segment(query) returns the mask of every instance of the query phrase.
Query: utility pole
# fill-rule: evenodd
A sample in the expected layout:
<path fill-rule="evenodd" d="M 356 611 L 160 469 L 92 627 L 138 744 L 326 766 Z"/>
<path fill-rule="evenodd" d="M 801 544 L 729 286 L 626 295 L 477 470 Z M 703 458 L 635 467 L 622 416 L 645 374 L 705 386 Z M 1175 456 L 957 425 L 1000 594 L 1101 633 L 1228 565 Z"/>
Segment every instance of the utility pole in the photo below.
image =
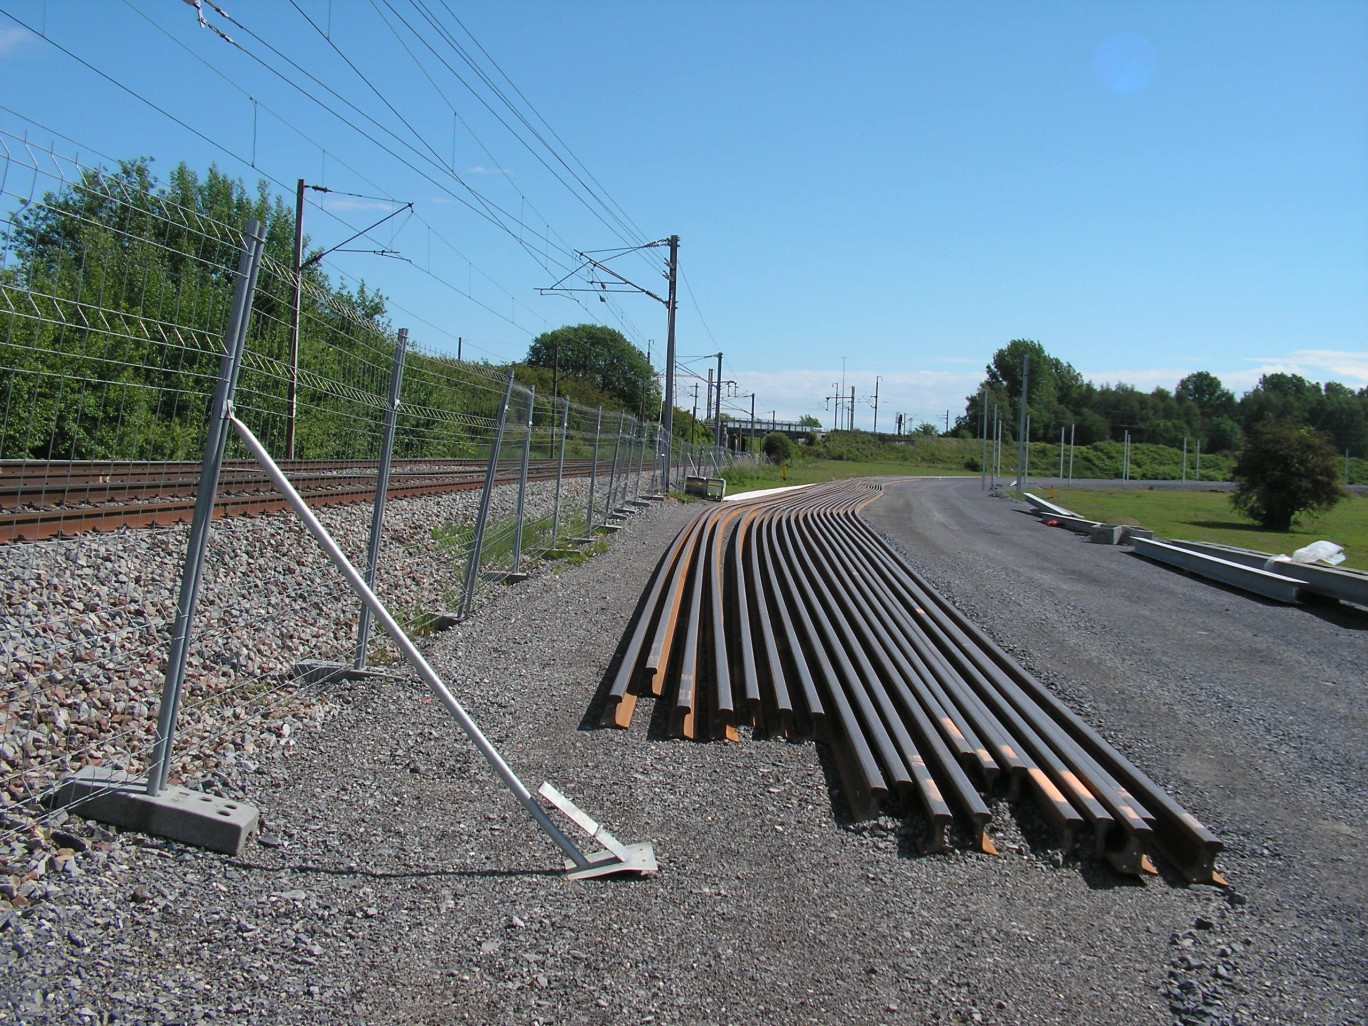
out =
<path fill-rule="evenodd" d="M 713 416 L 713 396 L 714 392 L 713 371 L 708 369 L 707 391 L 705 409 L 705 421 L 711 423 Z"/>
<path fill-rule="evenodd" d="M 716 356 L 717 360 L 717 401 L 716 405 L 715 446 L 721 447 L 723 440 L 721 401 L 723 384 L 722 377 L 722 367 L 723 353 L 719 352 Z"/>
<path fill-rule="evenodd" d="M 293 460 L 295 456 L 295 440 L 297 415 L 300 342 L 299 338 L 302 295 L 302 276 L 305 268 L 319 262 L 330 253 L 337 251 L 396 215 L 412 208 L 413 202 L 408 203 L 330 249 L 317 253 L 306 262 L 303 258 L 303 229 L 304 195 L 306 188 L 327 194 L 331 190 L 323 186 L 306 184 L 305 179 L 298 179 L 296 193 L 296 219 L 292 269 L 293 273 L 289 355 L 290 367 L 288 386 L 288 418 L 286 428 L 286 442 L 287 458 Z M 387 250 L 371 251 L 380 255 L 395 255 Z M 359 252 L 354 249 L 345 252 Z"/>
<path fill-rule="evenodd" d="M 463 338 L 458 335 L 458 362 L 463 362 Z"/>
<path fill-rule="evenodd" d="M 1028 420 L 1027 414 L 1028 389 L 1030 356 L 1028 352 L 1024 355 L 1023 366 L 1023 374 L 1019 415 L 1018 459 L 1017 476 L 1017 500 L 1021 501 L 1024 484 L 1023 479 L 1026 464 L 1027 440 L 1026 436 Z"/>
<path fill-rule="evenodd" d="M 853 432 L 854 428 L 855 385 L 851 385 L 850 391 L 848 413 L 848 429 Z"/>
<path fill-rule="evenodd" d="M 295 459 L 295 432 L 297 412 L 300 314 L 302 296 L 303 224 L 305 179 L 297 179 L 296 202 L 296 220 L 292 267 L 293 287 L 290 327 L 290 341 L 289 350 L 290 372 L 288 384 L 288 416 L 286 434 L 287 460 Z"/>
<path fill-rule="evenodd" d="M 695 429 L 697 424 L 697 405 L 699 385 L 696 382 L 693 387 L 693 398 L 692 417 Z M 692 444 L 692 437 L 689 443 Z"/>
<path fill-rule="evenodd" d="M 879 385 L 881 380 L 881 376 L 876 376 L 876 381 L 875 390 L 873 398 L 873 433 L 877 436 L 878 403 L 879 401 Z"/>
<path fill-rule="evenodd" d="M 673 405 L 674 401 L 676 345 L 677 276 L 679 236 L 672 234 L 669 238 L 667 322 L 667 345 L 665 381 L 664 428 L 667 447 L 667 456 L 664 463 L 662 492 L 668 494 L 670 490 L 670 463 L 668 447 L 673 444 Z M 696 409 L 696 393 L 695 389 L 695 413 Z"/>
<path fill-rule="evenodd" d="M 980 399 L 981 449 L 981 490 L 987 490 L 988 461 L 987 456 L 987 417 L 986 384 L 981 386 Z"/>

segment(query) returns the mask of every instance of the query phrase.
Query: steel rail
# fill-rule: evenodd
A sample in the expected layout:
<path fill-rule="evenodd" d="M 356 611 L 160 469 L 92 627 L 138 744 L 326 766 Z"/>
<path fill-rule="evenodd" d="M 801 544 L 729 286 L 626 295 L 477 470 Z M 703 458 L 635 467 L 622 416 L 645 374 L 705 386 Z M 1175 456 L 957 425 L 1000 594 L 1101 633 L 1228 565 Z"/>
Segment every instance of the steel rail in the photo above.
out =
<path fill-rule="evenodd" d="M 952 821 L 967 822 L 980 849 L 993 852 L 987 797 L 1003 786 L 1012 797 L 1024 786 L 1056 829 L 1063 849 L 1071 851 L 1082 828 L 1092 831 L 1083 855 L 1104 857 L 1123 873 L 1155 872 L 1153 854 L 1194 882 L 1223 883 L 1213 864 L 1221 842 L 916 575 L 893 546 L 858 517 L 879 495 L 877 483 L 845 482 L 707 510 L 685 526 L 658 565 L 626 635 L 603 723 L 626 728 L 638 693 L 649 693 L 668 703 L 671 733 L 691 738 L 740 737 L 738 727 L 829 743 L 851 811 L 860 818 L 875 816 L 894 794 L 921 807 L 931 830 L 928 849 L 944 848 Z"/>
<path fill-rule="evenodd" d="M 193 514 L 199 482 L 182 477 L 180 472 L 154 473 L 140 480 L 132 476 L 137 470 L 129 469 L 125 481 L 97 480 L 75 485 L 34 474 L 40 485 L 21 481 L 0 488 L 0 543 L 41 540 L 86 532 L 169 525 L 188 521 Z M 290 479 L 314 506 L 366 503 L 374 501 L 378 472 L 354 473 L 355 464 L 328 464 L 337 470 L 331 474 L 317 464 L 297 462 Z M 229 468 L 222 477 L 213 512 L 213 519 L 280 512 L 288 508 L 265 476 L 240 466 Z M 417 461 L 435 469 L 402 471 L 391 476 L 386 497 L 393 499 L 417 497 L 481 488 L 484 471 L 456 464 L 455 469 L 437 469 L 437 461 Z M 529 474 L 530 480 L 554 480 L 557 472 L 556 460 L 537 460 Z M 518 479 L 519 471 L 512 461 L 501 461 L 496 483 L 505 484 Z M 585 460 L 567 463 L 569 475 L 586 476 L 593 466 Z"/>

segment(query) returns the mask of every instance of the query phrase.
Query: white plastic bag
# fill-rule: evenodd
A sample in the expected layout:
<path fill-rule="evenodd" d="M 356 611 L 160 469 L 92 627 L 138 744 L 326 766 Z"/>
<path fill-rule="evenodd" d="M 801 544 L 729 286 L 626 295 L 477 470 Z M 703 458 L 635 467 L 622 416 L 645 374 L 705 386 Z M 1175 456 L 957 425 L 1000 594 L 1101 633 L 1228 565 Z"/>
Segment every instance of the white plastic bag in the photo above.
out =
<path fill-rule="evenodd" d="M 1342 563 L 1346 558 L 1343 547 L 1329 541 L 1319 540 L 1295 551 L 1292 556 L 1292 561 L 1303 563 L 1323 562 L 1333 566 Z"/>

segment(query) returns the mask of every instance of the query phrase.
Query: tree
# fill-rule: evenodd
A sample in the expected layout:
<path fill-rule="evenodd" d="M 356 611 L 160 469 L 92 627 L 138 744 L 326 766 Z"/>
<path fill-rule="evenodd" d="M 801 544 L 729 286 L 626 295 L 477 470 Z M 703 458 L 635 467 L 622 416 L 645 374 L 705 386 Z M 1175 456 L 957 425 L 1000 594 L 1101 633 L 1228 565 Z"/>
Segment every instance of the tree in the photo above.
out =
<path fill-rule="evenodd" d="M 1032 435 L 1040 439 L 1055 437 L 1060 427 L 1072 422 L 1088 388 L 1078 371 L 1069 364 L 1048 354 L 1041 343 L 1032 340 L 1016 339 L 994 353 L 979 391 L 966 397 L 966 412 L 957 422 L 957 428 L 967 428 L 971 435 L 977 436 L 981 426 L 981 404 L 985 392 L 990 411 L 995 404 L 1004 422 L 1004 438 L 1015 439 L 1025 357 L 1030 356 L 1028 399 Z"/>
<path fill-rule="evenodd" d="M 1339 467 L 1335 451 L 1324 436 L 1297 422 L 1284 419 L 1274 419 L 1257 426 L 1249 433 L 1246 445 L 1232 471 L 1237 487 L 1231 498 L 1233 506 L 1268 530 L 1287 531 L 1299 513 L 1327 511 L 1345 496 L 1338 484 Z"/>
<path fill-rule="evenodd" d="M 650 364 L 643 353 L 616 330 L 600 325 L 581 324 L 576 326 L 567 326 L 542 334 L 532 341 L 525 361 L 528 365 L 558 369 L 559 375 L 577 377 L 585 380 L 594 387 L 616 398 L 623 409 L 643 419 L 653 420 L 658 412 L 661 392 Z"/>
<path fill-rule="evenodd" d="M 763 439 L 762 448 L 767 458 L 773 463 L 780 464 L 788 462 L 792 458 L 793 445 L 791 439 L 785 434 L 781 432 L 774 432 L 769 434 Z"/>
<path fill-rule="evenodd" d="M 1217 376 L 1207 371 L 1199 371 L 1181 378 L 1175 389 L 1175 397 L 1181 402 L 1192 402 L 1199 410 L 1203 419 L 1232 415 L 1236 408 L 1235 395 L 1225 388 Z"/>

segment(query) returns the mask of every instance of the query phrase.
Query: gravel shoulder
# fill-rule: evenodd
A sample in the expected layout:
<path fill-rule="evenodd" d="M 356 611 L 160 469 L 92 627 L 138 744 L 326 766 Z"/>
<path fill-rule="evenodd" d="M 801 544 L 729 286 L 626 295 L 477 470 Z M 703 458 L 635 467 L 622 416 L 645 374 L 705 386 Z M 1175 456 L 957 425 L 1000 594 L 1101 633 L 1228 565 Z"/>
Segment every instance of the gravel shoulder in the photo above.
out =
<path fill-rule="evenodd" d="M 1263 605 L 1044 527 L 980 492 L 976 480 L 893 482 L 866 517 L 903 547 L 914 565 L 1223 838 L 1232 890 L 1120 878 L 1104 865 L 1062 858 L 1030 807 L 994 801 L 997 859 L 960 848 L 948 855 L 918 855 L 912 820 L 850 824 L 821 748 L 778 741 L 703 744 L 593 727 L 592 707 L 655 560 L 698 507 L 664 504 L 628 522 L 606 554 L 502 590 L 471 619 L 424 643 L 429 660 L 531 788 L 548 779 L 625 841 L 652 841 L 662 867 L 655 878 L 565 883 L 558 855 L 417 680 L 350 682 L 327 695 L 336 713 L 272 757 L 224 776 L 225 786 L 261 807 L 266 829 L 237 859 L 69 824 L 95 844 L 52 899 L 11 914 L 0 935 L 0 1022 L 489 1023 L 1220 1023 L 1361 1021 L 1365 958 L 1363 893 L 1347 862 L 1364 823 L 1364 641 L 1368 618 Z"/>

